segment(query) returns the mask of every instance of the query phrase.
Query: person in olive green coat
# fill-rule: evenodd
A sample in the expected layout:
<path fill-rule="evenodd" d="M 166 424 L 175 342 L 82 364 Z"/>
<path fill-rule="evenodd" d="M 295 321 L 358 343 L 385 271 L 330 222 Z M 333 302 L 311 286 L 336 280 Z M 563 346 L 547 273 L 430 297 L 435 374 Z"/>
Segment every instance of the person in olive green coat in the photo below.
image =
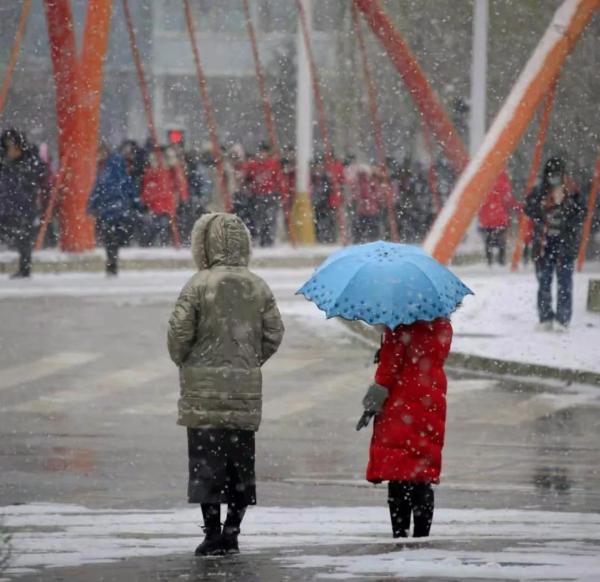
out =
<path fill-rule="evenodd" d="M 260 426 L 262 403 L 262 384 L 261 367 L 277 350 L 283 338 L 284 328 L 273 294 L 267 284 L 248 269 L 251 245 L 248 231 L 242 221 L 234 214 L 212 213 L 203 216 L 196 222 L 192 234 L 192 253 L 198 270 L 182 289 L 169 321 L 168 348 L 172 360 L 179 368 L 181 394 L 178 405 L 178 424 L 187 427 L 188 438 L 189 474 L 188 494 L 189 503 L 201 503 L 205 526 L 205 539 L 196 550 L 196 555 L 209 555 L 239 551 L 237 538 L 246 507 L 256 503 L 255 472 L 255 433 Z M 222 531 L 220 523 L 220 503 L 228 504 L 227 517 Z"/>

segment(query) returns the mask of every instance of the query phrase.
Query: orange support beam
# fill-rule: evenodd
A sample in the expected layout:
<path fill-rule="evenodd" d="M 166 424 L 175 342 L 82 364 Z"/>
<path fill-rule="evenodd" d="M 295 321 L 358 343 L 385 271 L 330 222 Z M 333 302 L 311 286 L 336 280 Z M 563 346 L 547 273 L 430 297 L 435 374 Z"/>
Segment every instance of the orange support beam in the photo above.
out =
<path fill-rule="evenodd" d="M 263 110 L 264 119 L 274 155 L 280 163 L 282 158 L 280 146 L 274 121 L 270 101 L 268 97 L 265 78 L 258 49 L 258 44 L 250 11 L 249 0 L 243 0 L 243 5 L 245 16 L 247 30 L 251 45 L 256 74 Z M 294 248 L 296 245 L 296 238 L 294 229 L 291 222 L 290 212 L 291 208 L 290 199 L 290 190 L 288 186 L 287 180 L 282 180 L 281 202 L 284 214 L 289 239 Z"/>
<path fill-rule="evenodd" d="M 481 204 L 516 147 L 540 104 L 546 95 L 584 29 L 600 6 L 600 0 L 565 0 L 555 14 L 551 23 L 513 88 L 487 134 L 478 154 L 471 161 L 459 179 L 451 195 L 435 222 L 425 242 L 425 249 L 441 262 L 446 264 L 450 261 Z"/>
<path fill-rule="evenodd" d="M 69 0 L 44 0 L 55 80 L 57 117 L 59 132 L 59 153 L 61 169 L 60 198 L 61 245 L 65 251 L 78 252 L 95 248 L 94 223 L 87 215 L 87 201 L 95 180 L 100 98 L 103 79 L 103 63 L 107 48 L 112 8 L 112 0 L 89 0 L 83 41 L 82 58 L 78 58 L 74 28 L 74 23 Z"/>
<path fill-rule="evenodd" d="M 381 123 L 378 109 L 377 100 L 374 83 L 371 74 L 365 42 L 357 10 L 356 5 L 352 3 L 352 14 L 354 30 L 356 35 L 361 56 L 363 72 L 367 86 L 371 122 L 373 130 L 375 146 L 379 167 L 384 179 L 385 195 L 390 231 L 392 241 L 397 242 L 399 238 L 398 230 L 393 201 L 393 194 L 391 181 L 388 169 L 386 163 L 385 151 Z"/>
<path fill-rule="evenodd" d="M 581 271 L 584 263 L 587 249 L 589 242 L 598 193 L 600 189 L 600 156 L 596 163 L 596 164 L 588 201 L 588 205 L 587 214 L 584 222 L 581 242 L 578 254 L 577 265 L 577 271 Z"/>
<path fill-rule="evenodd" d="M 459 136 L 457 131 L 428 81 L 412 52 L 384 10 L 381 0 L 354 0 L 354 5 L 362 12 L 365 19 L 384 48 L 400 74 L 423 119 L 441 147 L 446 157 L 452 165 L 457 175 L 463 171 L 470 159 L 466 148 Z"/>
<path fill-rule="evenodd" d="M 223 158 L 217 132 L 212 103 L 208 91 L 206 79 L 200 57 L 196 36 L 194 22 L 189 0 L 183 0 L 188 33 L 192 49 L 200 95 L 204 106 L 205 119 L 207 127 L 209 131 L 221 194 L 226 212 L 231 212 L 233 208 L 231 197 L 225 172 Z"/>
<path fill-rule="evenodd" d="M 0 92 L 0 118 L 2 117 L 4 110 L 8 93 L 11 87 L 14 70 L 19 56 L 22 39 L 25 33 L 27 23 L 31 6 L 31 0 L 24 0 L 22 7 L 16 32 L 7 67 Z"/>
<path fill-rule="evenodd" d="M 550 120 L 550 116 L 556 92 L 556 80 L 552 85 L 545 99 L 538 134 L 536 141 L 534 152 L 523 198 L 524 201 L 535 185 L 536 180 L 542 160 L 543 149 Z M 525 214 L 522 209 L 519 214 L 519 225 L 518 236 L 512 258 L 511 267 L 511 271 L 515 272 L 521 259 L 524 246 L 526 233 L 530 220 Z"/>

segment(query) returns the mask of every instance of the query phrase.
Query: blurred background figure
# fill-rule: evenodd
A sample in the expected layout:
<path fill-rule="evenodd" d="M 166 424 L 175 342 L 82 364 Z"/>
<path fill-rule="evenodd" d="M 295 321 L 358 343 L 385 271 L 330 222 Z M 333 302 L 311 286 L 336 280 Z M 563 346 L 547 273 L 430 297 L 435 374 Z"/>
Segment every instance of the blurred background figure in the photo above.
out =
<path fill-rule="evenodd" d="M 18 270 L 13 274 L 13 278 L 26 278 L 31 275 L 33 242 L 35 234 L 34 225 L 38 212 L 38 202 L 42 188 L 47 180 L 47 170 L 34 149 L 29 146 L 24 135 L 16 129 L 7 129 L 0 137 L 0 238 L 18 251 L 19 255 Z"/>
<path fill-rule="evenodd" d="M 332 194 L 332 184 L 330 175 L 326 169 L 324 157 L 320 153 L 314 156 L 311 168 L 311 194 L 317 242 L 323 244 L 331 243 L 335 241 L 335 212 L 330 203 Z"/>
<path fill-rule="evenodd" d="M 507 232 L 510 222 L 510 211 L 518 211 L 521 206 L 513 196 L 511 183 L 507 174 L 503 172 L 498 178 L 479 211 L 479 226 L 484 238 L 485 254 L 488 265 L 492 266 L 494 259 L 493 250 L 497 248 L 497 263 L 505 266 L 507 237 Z"/>
<path fill-rule="evenodd" d="M 532 249 L 538 281 L 538 292 L 537 301 L 540 329 L 544 331 L 553 330 L 555 323 L 558 331 L 567 331 L 572 315 L 572 297 L 574 266 L 577 254 L 581 228 L 586 211 L 580 194 L 574 187 L 574 183 L 569 187 L 565 161 L 555 156 L 546 162 L 541 182 L 526 198 L 525 213 L 532 219 L 534 227 L 533 247 Z M 555 275 L 557 283 L 557 294 L 556 311 L 553 307 L 552 292 L 552 283 Z"/>
<path fill-rule="evenodd" d="M 131 221 L 132 215 L 139 204 L 134 183 L 127 171 L 124 158 L 118 153 L 111 153 L 106 145 L 100 145 L 98 152 L 98 162 L 96 182 L 90 195 L 88 206 L 88 213 L 96 218 L 97 233 L 100 240 L 105 247 L 106 253 L 106 275 L 115 277 L 118 273 L 118 249 L 128 243 L 132 230 Z"/>
<path fill-rule="evenodd" d="M 353 234 L 355 243 L 364 243 L 373 241 L 378 239 L 380 231 L 381 209 L 382 208 L 379 188 L 368 166 L 364 165 L 358 169 L 355 183 L 351 194 L 351 198 L 353 221 Z"/>
<path fill-rule="evenodd" d="M 255 157 L 249 161 L 246 167 L 246 175 L 252 199 L 253 222 L 255 231 L 254 236 L 255 242 L 262 247 L 269 247 L 274 244 L 276 233 L 277 214 L 280 207 L 280 197 L 281 169 L 279 160 L 272 156 L 270 146 L 266 143 L 261 143 Z"/>

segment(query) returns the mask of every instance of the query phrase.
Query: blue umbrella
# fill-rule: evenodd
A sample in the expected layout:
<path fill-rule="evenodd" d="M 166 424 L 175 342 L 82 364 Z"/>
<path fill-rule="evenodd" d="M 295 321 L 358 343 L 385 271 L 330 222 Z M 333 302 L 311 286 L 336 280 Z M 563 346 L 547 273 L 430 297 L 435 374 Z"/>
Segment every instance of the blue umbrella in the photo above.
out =
<path fill-rule="evenodd" d="M 431 321 L 439 317 L 447 317 L 456 309 L 466 295 L 473 293 L 457 276 L 416 246 L 377 241 L 372 243 L 347 247 L 331 255 L 316 271 L 298 292 L 316 304 L 329 318 L 338 316 L 350 320 L 362 320 L 370 324 L 384 324 L 392 329 L 401 324 L 409 324 L 419 320 Z"/>

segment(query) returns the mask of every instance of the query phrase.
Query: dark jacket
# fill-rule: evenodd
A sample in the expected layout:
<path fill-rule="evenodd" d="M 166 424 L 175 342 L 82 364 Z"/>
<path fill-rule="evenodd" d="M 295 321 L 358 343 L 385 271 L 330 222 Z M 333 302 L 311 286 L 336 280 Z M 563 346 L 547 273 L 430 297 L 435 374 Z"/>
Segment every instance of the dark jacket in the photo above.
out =
<path fill-rule="evenodd" d="M 26 151 L 20 158 L 13 160 L 4 159 L 0 163 L 0 219 L 5 219 L 17 217 L 33 222 L 37 208 L 37 197 L 44 179 L 45 171 L 43 164 L 39 158 L 32 153 Z"/>
<path fill-rule="evenodd" d="M 573 261 L 577 255 L 581 228 L 586 211 L 581 195 L 577 192 L 569 192 L 557 209 L 562 219 L 559 238 L 561 247 L 560 252 L 564 260 Z M 539 260 L 543 255 L 547 232 L 547 222 L 549 210 L 545 202 L 547 190 L 542 186 L 536 186 L 527 197 L 524 210 L 526 215 L 532 219 L 533 229 L 532 255 L 534 260 Z"/>
<path fill-rule="evenodd" d="M 111 154 L 103 166 L 99 168 L 96 180 L 88 202 L 88 212 L 94 216 L 102 223 L 119 221 L 128 219 L 138 203 L 136 190 L 134 182 L 127 172 L 124 158 L 117 154 Z"/>
<path fill-rule="evenodd" d="M 261 418 L 262 398 L 262 384 L 261 367 L 277 350 L 283 337 L 284 329 L 275 300 L 267 284 L 248 269 L 251 243 L 247 229 L 237 216 L 223 213 L 204 214 L 196 223 L 192 235 L 192 252 L 198 271 L 183 288 L 169 321 L 168 348 L 172 360 L 179 367 L 181 391 L 178 423 L 189 428 L 202 428 L 258 430 Z"/>

